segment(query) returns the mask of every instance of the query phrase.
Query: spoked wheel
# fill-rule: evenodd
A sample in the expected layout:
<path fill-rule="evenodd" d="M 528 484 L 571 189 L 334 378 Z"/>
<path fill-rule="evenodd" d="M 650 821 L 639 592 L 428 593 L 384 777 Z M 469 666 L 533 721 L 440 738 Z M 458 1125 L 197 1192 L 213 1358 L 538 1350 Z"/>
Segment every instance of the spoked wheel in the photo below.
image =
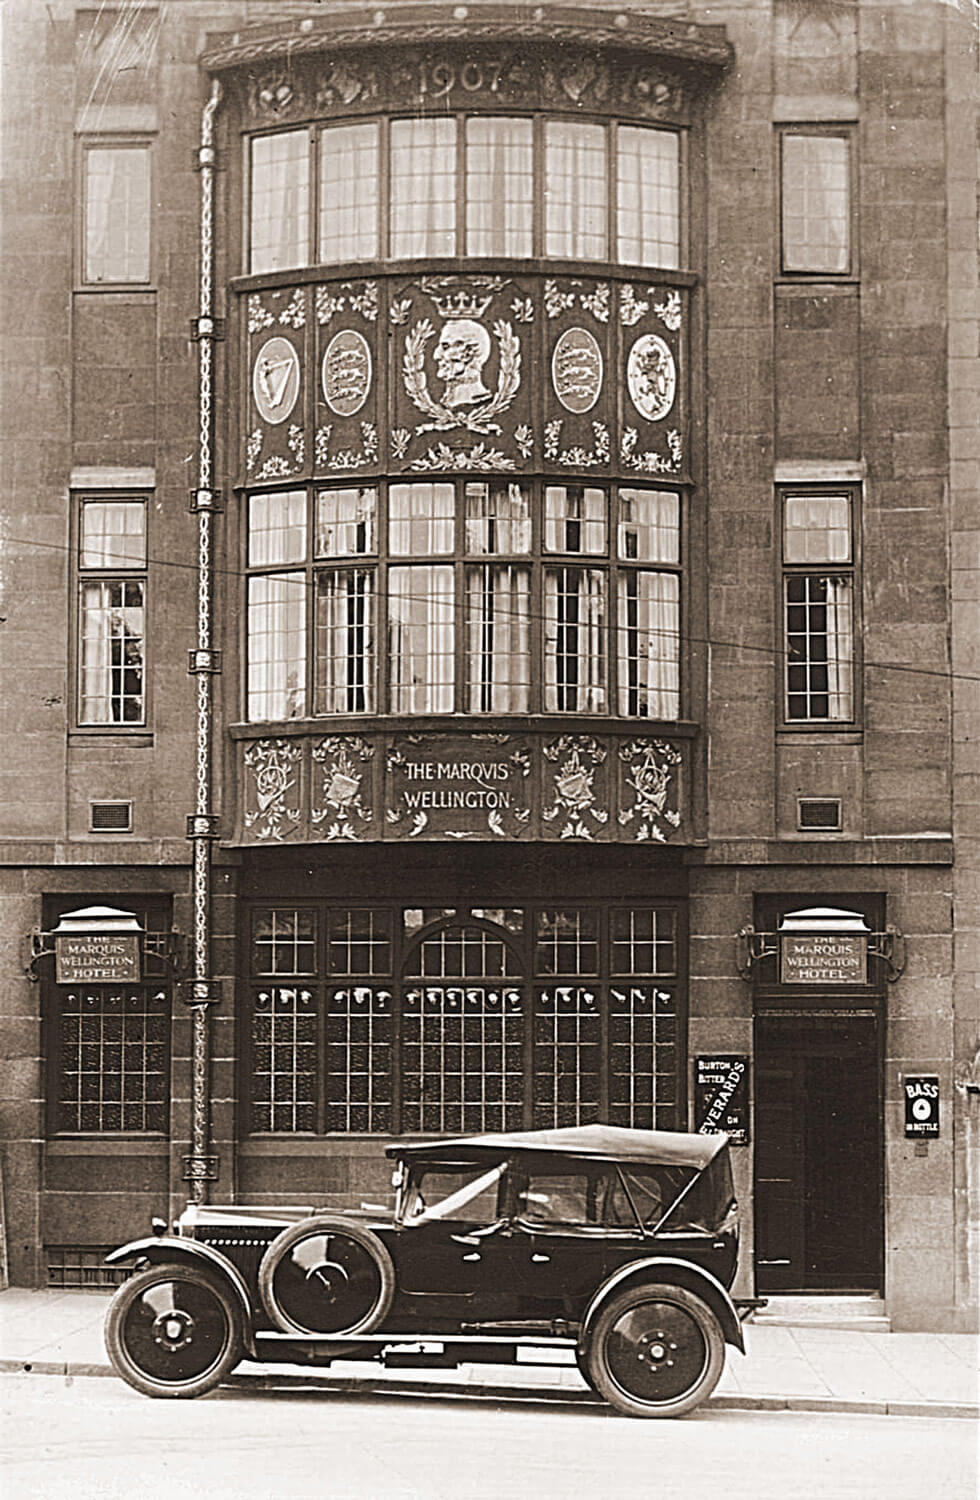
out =
<path fill-rule="evenodd" d="M 189 1398 L 204 1394 L 219 1384 L 242 1358 L 243 1340 L 240 1312 L 231 1292 L 212 1276 L 197 1267 L 165 1264 L 151 1267 L 123 1283 L 111 1301 L 105 1324 L 105 1343 L 115 1371 L 137 1390 L 152 1397 Z"/>
<path fill-rule="evenodd" d="M 594 1386 L 610 1403 L 625 1414 L 649 1417 L 670 1417 L 688 1414 L 711 1394 L 722 1374 L 725 1356 L 724 1339 L 717 1320 L 708 1305 L 684 1288 L 657 1284 L 630 1288 L 613 1298 L 597 1319 L 589 1346 L 589 1363 Z"/>
<path fill-rule="evenodd" d="M 379 1238 L 370 1230 L 340 1218 L 322 1217 L 293 1225 L 272 1241 L 259 1266 L 259 1286 L 263 1304 L 272 1322 L 282 1331 L 314 1334 L 365 1333 L 377 1328 L 388 1314 L 394 1297 L 395 1275 L 390 1254 Z"/>

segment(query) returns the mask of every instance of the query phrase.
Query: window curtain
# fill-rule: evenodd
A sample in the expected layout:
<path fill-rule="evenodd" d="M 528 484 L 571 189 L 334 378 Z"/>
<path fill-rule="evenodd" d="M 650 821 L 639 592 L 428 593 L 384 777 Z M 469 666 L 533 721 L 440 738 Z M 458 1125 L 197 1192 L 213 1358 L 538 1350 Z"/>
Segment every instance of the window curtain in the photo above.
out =
<path fill-rule="evenodd" d="M 828 702 L 828 718 L 835 720 L 850 720 L 853 716 L 852 685 L 853 638 L 852 619 L 851 583 L 847 578 L 833 577 L 826 580 Z"/>
<path fill-rule="evenodd" d="M 252 577 L 249 584 L 248 625 L 248 708 L 250 720 L 286 720 L 304 715 L 306 709 L 305 680 L 306 641 L 305 614 L 305 578 L 300 574 Z"/>
<path fill-rule="evenodd" d="M 526 257 L 532 254 L 533 161 L 532 122 L 524 119 L 501 120 L 471 119 L 467 122 L 467 254 L 480 256 L 497 255 Z"/>
<path fill-rule="evenodd" d="M 391 256 L 408 258 L 456 254 L 455 215 L 455 158 L 456 121 L 451 119 L 393 121 L 391 127 Z"/>
<path fill-rule="evenodd" d="M 374 616 L 373 577 L 365 570 L 341 570 L 318 575 L 317 584 L 316 626 L 317 636 L 317 713 L 374 712 Z"/>
<path fill-rule="evenodd" d="M 115 148 L 89 150 L 86 159 L 86 200 L 85 275 L 89 282 L 121 282 L 144 281 L 149 277 L 149 233 L 150 199 L 149 156 L 146 148 Z"/>
<path fill-rule="evenodd" d="M 607 247 L 606 204 L 606 128 L 600 125 L 553 122 L 546 127 L 547 156 L 546 171 L 546 254 L 568 257 L 605 258 Z"/>
<path fill-rule="evenodd" d="M 670 574 L 642 572 L 630 575 L 621 575 L 619 603 L 620 649 L 620 712 L 625 715 L 675 720 L 679 714 L 679 590 L 677 576 Z"/>
<path fill-rule="evenodd" d="M 555 711 L 602 712 L 605 706 L 604 633 L 605 605 L 604 575 L 597 570 L 560 568 L 545 570 L 545 696 L 547 710 Z"/>
<path fill-rule="evenodd" d="M 467 708 L 469 712 L 524 712 L 528 711 L 530 574 L 526 567 L 488 566 L 467 569 L 467 645 L 468 661 Z"/>
<path fill-rule="evenodd" d="M 453 571 L 451 566 L 392 567 L 389 572 L 388 612 L 389 616 L 389 651 L 391 682 L 391 710 L 396 713 L 451 712 L 453 708 L 454 667 Z"/>
<path fill-rule="evenodd" d="M 282 135 L 255 138 L 252 142 L 251 206 L 251 272 L 256 273 L 305 264 L 308 258 L 309 182 L 308 138 L 305 132 L 294 131 Z"/>

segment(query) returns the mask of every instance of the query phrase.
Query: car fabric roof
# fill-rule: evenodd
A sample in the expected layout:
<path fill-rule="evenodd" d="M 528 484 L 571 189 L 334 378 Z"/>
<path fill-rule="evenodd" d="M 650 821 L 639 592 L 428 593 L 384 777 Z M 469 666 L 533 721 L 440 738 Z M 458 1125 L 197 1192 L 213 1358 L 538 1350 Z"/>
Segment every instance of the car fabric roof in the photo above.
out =
<path fill-rule="evenodd" d="M 728 1144 L 726 1133 L 696 1134 L 681 1132 L 634 1130 L 602 1124 L 522 1132 L 494 1133 L 419 1143 L 394 1144 L 386 1148 L 387 1156 L 440 1161 L 450 1159 L 477 1160 L 487 1154 L 498 1154 L 502 1151 L 543 1152 L 635 1163 L 690 1166 L 701 1170 Z"/>

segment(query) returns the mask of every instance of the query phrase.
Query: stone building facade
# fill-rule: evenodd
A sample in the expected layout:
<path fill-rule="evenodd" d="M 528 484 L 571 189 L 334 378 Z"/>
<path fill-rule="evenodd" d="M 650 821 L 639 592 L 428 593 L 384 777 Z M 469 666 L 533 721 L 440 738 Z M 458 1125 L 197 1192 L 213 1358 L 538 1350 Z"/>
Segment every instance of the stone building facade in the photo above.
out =
<path fill-rule="evenodd" d="M 6 350 L 0 927 L 4 1229 L 11 1280 L 26 1285 L 98 1283 L 103 1250 L 189 1197 L 336 1204 L 386 1191 L 383 1146 L 394 1136 L 609 1121 L 641 1127 L 730 1127 L 746 1223 L 739 1290 L 876 1293 L 894 1328 L 970 1328 L 977 1305 L 978 868 L 976 28 L 956 5 L 836 0 L 538 8 L 492 4 L 355 7 L 221 0 L 106 6 L 10 5 L 4 58 Z"/>

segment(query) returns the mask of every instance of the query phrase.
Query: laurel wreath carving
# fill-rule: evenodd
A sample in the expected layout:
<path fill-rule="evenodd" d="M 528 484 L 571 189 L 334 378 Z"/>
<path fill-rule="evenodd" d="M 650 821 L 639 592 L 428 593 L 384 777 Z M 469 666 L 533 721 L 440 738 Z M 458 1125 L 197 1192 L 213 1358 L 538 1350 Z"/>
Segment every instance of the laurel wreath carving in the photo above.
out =
<path fill-rule="evenodd" d="M 493 419 L 510 406 L 520 386 L 521 355 L 520 341 L 513 331 L 512 325 L 499 320 L 493 324 L 493 332 L 499 343 L 500 359 L 497 389 L 489 402 L 470 412 L 456 411 L 431 397 L 424 366 L 425 348 L 436 332 L 428 318 L 420 320 L 406 337 L 403 370 L 406 391 L 417 408 L 433 420 L 418 427 L 416 432 L 448 431 L 460 428 L 485 436 L 502 430 Z"/>

